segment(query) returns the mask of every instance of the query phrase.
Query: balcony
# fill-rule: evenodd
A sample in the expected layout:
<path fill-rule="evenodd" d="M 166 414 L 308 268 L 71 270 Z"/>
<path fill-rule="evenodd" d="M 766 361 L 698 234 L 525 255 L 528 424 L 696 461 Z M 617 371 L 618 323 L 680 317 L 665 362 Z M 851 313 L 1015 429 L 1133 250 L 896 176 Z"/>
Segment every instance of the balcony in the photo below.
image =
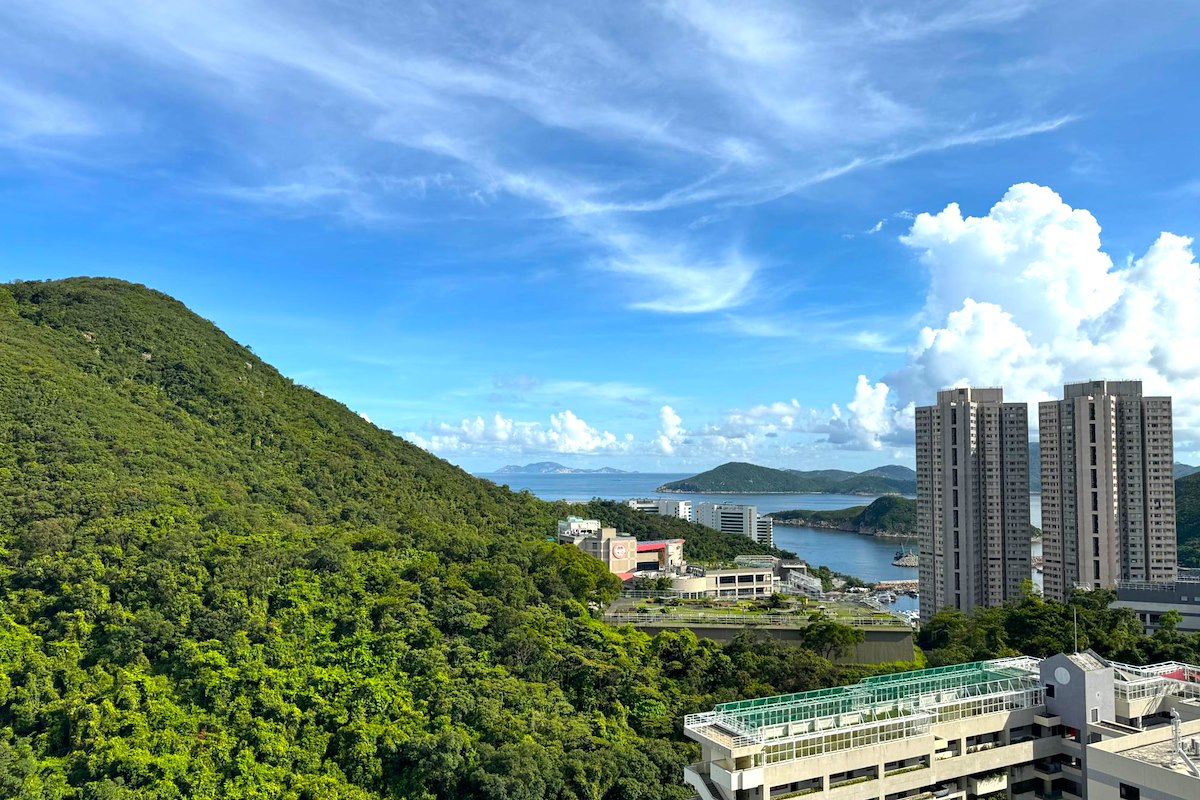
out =
<path fill-rule="evenodd" d="M 968 793 L 978 796 L 981 795 L 986 795 L 1006 789 L 1008 784 L 1007 772 L 1000 772 L 982 776 L 973 776 L 968 779 Z"/>

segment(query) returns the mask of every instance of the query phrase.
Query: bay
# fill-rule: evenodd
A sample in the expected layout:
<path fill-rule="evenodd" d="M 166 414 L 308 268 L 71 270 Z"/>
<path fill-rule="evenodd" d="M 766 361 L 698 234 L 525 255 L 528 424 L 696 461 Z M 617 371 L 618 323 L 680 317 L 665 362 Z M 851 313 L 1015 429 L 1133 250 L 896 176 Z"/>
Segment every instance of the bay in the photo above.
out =
<path fill-rule="evenodd" d="M 545 475 L 530 474 L 484 475 L 479 476 L 518 491 L 525 490 L 544 500 L 586 501 L 595 498 L 618 501 L 638 497 L 655 497 L 753 505 L 762 513 L 794 509 L 830 510 L 870 504 L 877 496 L 827 494 L 738 494 L 662 493 L 655 491 L 662 484 L 691 476 L 687 474 L 623 473 L 619 474 L 567 474 Z M 897 550 L 916 548 L 916 540 L 885 538 L 798 526 L 775 525 L 776 547 L 794 552 L 802 559 L 871 582 L 882 580 L 916 580 L 918 569 L 895 566 L 891 563 Z M 1041 507 L 1039 494 L 1031 497 L 1031 523 L 1040 526 Z M 900 611 L 915 607 L 915 599 L 900 597 L 896 606 Z M 1032 551 L 1035 556 L 1041 556 L 1041 541 L 1034 541 Z M 1034 573 L 1034 583 L 1040 587 L 1042 574 Z"/>
<path fill-rule="evenodd" d="M 550 475 L 528 474 L 482 475 L 478 476 L 508 487 L 515 491 L 527 490 L 542 499 L 553 500 L 586 501 L 595 498 L 610 500 L 624 500 L 632 498 L 650 498 L 689 499 L 694 503 L 705 502 L 755 505 L 761 514 L 794 509 L 829 510 L 870 504 L 878 495 L 816 494 L 810 493 L 784 494 L 666 493 L 656 492 L 657 487 L 669 482 L 689 477 L 689 474 L 625 473 L 621 474 L 554 474 Z"/>

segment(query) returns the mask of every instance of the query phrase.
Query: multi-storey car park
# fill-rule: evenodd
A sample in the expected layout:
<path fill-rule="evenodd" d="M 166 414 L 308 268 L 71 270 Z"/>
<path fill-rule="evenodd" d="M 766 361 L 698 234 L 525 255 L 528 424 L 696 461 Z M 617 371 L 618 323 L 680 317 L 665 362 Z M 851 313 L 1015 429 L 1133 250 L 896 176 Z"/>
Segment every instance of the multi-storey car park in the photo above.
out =
<path fill-rule="evenodd" d="M 823 800 L 970 800 L 995 797 L 1015 800 L 1196 800 L 1200 795 L 1200 738 L 1192 739 L 1200 736 L 1200 668 L 1175 662 L 1141 668 L 1107 661 L 1090 652 L 1041 659 L 1018 657 L 871 677 L 850 686 L 722 704 L 685 719 L 685 734 L 702 745 L 703 761 L 685 768 L 684 778 L 702 800 L 777 800 L 805 796 Z"/>

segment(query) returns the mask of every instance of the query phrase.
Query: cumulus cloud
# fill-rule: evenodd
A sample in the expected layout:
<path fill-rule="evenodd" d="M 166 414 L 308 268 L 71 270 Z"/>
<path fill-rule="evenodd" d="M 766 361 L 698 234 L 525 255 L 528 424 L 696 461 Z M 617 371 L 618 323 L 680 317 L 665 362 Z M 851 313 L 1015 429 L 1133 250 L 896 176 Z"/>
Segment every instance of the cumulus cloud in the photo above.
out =
<path fill-rule="evenodd" d="M 1008 398 L 1032 403 L 1061 395 L 1062 383 L 1103 377 L 1142 379 L 1146 392 L 1174 396 L 1177 445 L 1181 451 L 1200 449 L 1200 314 L 1200 271 L 1189 238 L 1163 232 L 1144 255 L 1118 266 L 1102 248 L 1100 224 L 1088 210 L 1073 208 L 1050 188 L 1027 183 L 1013 186 L 985 217 L 964 216 L 955 202 L 937 214 L 920 213 L 900 241 L 917 251 L 931 278 L 924 311 L 927 322 L 909 352 L 906 365 L 873 386 L 861 376 L 848 414 L 836 419 L 848 432 L 855 428 L 880 443 L 905 432 L 897 408 L 934 401 L 937 389 L 966 384 L 1004 386 Z"/>
<path fill-rule="evenodd" d="M 673 453 L 676 446 L 683 436 L 682 419 L 670 405 L 664 405 L 660 410 L 660 428 L 657 440 L 658 450 L 665 455 L 669 455 Z"/>
<path fill-rule="evenodd" d="M 427 436 L 414 432 L 407 433 L 405 438 L 434 453 L 469 452 L 549 453 L 578 454 L 627 451 L 633 444 L 633 437 L 630 433 L 620 437 L 608 431 L 602 431 L 590 425 L 567 408 L 562 412 L 551 414 L 546 425 L 536 422 L 515 420 L 496 413 L 490 420 L 480 416 L 464 419 L 458 424 L 432 422 L 427 425 Z"/>

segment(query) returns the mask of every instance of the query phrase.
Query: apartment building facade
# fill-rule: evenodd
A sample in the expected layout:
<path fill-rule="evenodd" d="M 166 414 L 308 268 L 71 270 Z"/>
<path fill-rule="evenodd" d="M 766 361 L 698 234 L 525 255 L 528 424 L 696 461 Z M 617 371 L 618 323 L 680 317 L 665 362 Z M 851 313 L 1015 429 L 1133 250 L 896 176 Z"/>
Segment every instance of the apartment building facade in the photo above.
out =
<path fill-rule="evenodd" d="M 769 517 L 758 515 L 757 506 L 720 503 L 696 503 L 695 508 L 695 522 L 723 532 L 743 535 L 765 546 L 773 546 L 773 520 Z"/>
<path fill-rule="evenodd" d="M 1062 399 L 1039 404 L 1039 426 L 1045 597 L 1064 601 L 1075 587 L 1111 588 L 1121 581 L 1168 583 L 1175 579 L 1177 559 L 1171 397 L 1144 397 L 1140 381 L 1094 381 L 1065 385 Z"/>
<path fill-rule="evenodd" d="M 962 388 L 939 391 L 936 405 L 916 408 L 915 417 L 917 482 L 917 521 L 920 538 L 919 583 L 921 620 L 926 623 L 940 609 L 950 607 L 969 612 L 975 608 L 993 606 L 1020 595 L 1023 583 L 1031 577 L 1030 546 L 1028 407 L 1023 403 L 1004 403 L 1002 388 Z"/>
<path fill-rule="evenodd" d="M 1189 800 L 1200 797 L 1200 777 L 1162 744 L 1200 735 L 1200 667 L 1173 662 L 1145 667 L 1116 664 L 1087 652 L 1042 659 L 1020 657 L 870 677 L 855 685 L 723 704 L 685 719 L 685 735 L 701 744 L 703 760 L 684 769 L 684 780 L 702 800 L 780 800 L 802 796 L 823 800 L 974 800 L 1004 792 L 1012 800 Z"/>

